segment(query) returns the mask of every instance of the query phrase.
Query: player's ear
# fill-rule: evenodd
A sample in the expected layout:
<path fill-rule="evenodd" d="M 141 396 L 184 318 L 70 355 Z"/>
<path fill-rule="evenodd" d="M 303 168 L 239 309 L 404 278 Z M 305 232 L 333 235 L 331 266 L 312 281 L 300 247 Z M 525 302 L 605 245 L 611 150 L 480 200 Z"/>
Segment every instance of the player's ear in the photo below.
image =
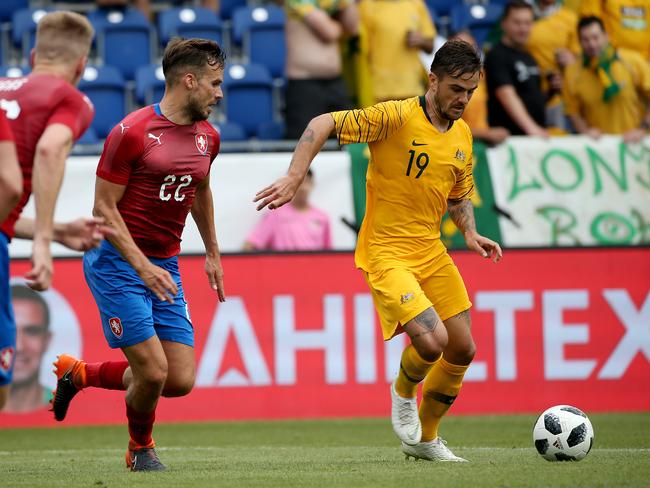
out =
<path fill-rule="evenodd" d="M 184 76 L 183 81 L 186 88 L 190 90 L 195 88 L 198 82 L 195 75 L 192 73 L 186 73 Z"/>
<path fill-rule="evenodd" d="M 428 74 L 429 84 L 429 88 L 435 89 L 437 86 L 438 78 L 436 74 L 430 71 Z"/>

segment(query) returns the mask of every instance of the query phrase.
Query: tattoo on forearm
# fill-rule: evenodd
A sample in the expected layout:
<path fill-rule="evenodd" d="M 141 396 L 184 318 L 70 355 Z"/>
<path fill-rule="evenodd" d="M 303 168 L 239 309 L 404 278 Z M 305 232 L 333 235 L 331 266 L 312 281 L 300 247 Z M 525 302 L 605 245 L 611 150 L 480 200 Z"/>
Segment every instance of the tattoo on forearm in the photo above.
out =
<path fill-rule="evenodd" d="M 313 143 L 315 139 L 314 132 L 310 127 L 307 127 L 300 138 L 298 142 L 298 145 L 305 142 Z"/>
<path fill-rule="evenodd" d="M 417 332 L 410 336 L 411 339 L 414 339 L 418 337 L 433 333 L 436 328 L 440 322 L 440 320 L 437 315 L 432 308 L 428 308 L 413 319 L 414 322 L 420 326 L 421 330 Z"/>
<path fill-rule="evenodd" d="M 469 231 L 476 231 L 476 226 L 475 222 L 473 205 L 469 199 L 463 199 L 461 200 L 449 200 L 448 205 L 448 212 L 450 217 L 454 223 L 463 234 Z"/>

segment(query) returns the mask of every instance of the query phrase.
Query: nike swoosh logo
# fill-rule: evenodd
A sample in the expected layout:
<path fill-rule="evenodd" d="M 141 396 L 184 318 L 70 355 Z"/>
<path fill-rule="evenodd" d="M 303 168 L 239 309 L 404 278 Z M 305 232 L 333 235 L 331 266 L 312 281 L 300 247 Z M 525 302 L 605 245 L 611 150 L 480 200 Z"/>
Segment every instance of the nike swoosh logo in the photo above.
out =
<path fill-rule="evenodd" d="M 423 146 L 428 144 L 426 143 L 417 143 L 414 139 L 412 142 L 413 147 L 414 146 Z"/>

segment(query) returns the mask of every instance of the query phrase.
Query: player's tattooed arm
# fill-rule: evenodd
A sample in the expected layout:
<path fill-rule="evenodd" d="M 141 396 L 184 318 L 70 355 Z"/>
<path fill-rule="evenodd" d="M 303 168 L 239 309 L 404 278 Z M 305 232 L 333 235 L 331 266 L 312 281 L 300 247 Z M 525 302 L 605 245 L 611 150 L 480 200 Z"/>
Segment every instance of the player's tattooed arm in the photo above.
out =
<path fill-rule="evenodd" d="M 275 209 L 292 200 L 295 193 L 306 175 L 312 161 L 321 149 L 334 129 L 334 120 L 330 114 L 322 114 L 312 119 L 303 133 L 296 146 L 287 174 L 257 193 L 253 201 L 258 202 L 257 211 L 264 208 Z"/>
<path fill-rule="evenodd" d="M 475 251 L 483 257 L 492 259 L 496 264 L 502 257 L 502 251 L 498 243 L 478 234 L 474 217 L 473 205 L 469 199 L 463 199 L 459 200 L 448 200 L 448 212 L 451 218 L 454 223 L 462 233 L 469 249 Z"/>
<path fill-rule="evenodd" d="M 468 233 L 476 232 L 476 226 L 474 216 L 474 210 L 472 202 L 468 199 L 461 199 L 459 200 L 448 200 L 448 212 L 451 219 L 461 232 L 464 235 Z"/>

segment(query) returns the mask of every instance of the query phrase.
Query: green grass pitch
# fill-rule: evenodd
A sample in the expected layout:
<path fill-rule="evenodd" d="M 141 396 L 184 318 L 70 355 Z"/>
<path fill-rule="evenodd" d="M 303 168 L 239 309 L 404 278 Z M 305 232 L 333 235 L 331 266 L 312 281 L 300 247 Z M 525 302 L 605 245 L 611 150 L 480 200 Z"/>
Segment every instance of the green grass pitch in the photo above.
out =
<path fill-rule="evenodd" d="M 127 439 L 126 426 L 88 427 L 62 427 L 42 429 L 4 429 L 0 431 L 0 478 L 2 487 L 95 487 L 238 487 L 408 487 L 650 487 L 650 413 L 632 414 L 595 414 L 590 416 L 595 430 L 595 446 L 585 460 L 575 463 L 551 463 L 542 459 L 533 448 L 531 436 L 535 416 L 451 416 L 444 421 L 442 434 L 456 453 L 469 459 L 471 463 L 461 464 L 405 460 L 387 419 L 167 424 L 157 426 L 155 432 L 159 455 L 169 470 L 163 473 L 129 473 L 124 466 L 124 452 Z"/>

